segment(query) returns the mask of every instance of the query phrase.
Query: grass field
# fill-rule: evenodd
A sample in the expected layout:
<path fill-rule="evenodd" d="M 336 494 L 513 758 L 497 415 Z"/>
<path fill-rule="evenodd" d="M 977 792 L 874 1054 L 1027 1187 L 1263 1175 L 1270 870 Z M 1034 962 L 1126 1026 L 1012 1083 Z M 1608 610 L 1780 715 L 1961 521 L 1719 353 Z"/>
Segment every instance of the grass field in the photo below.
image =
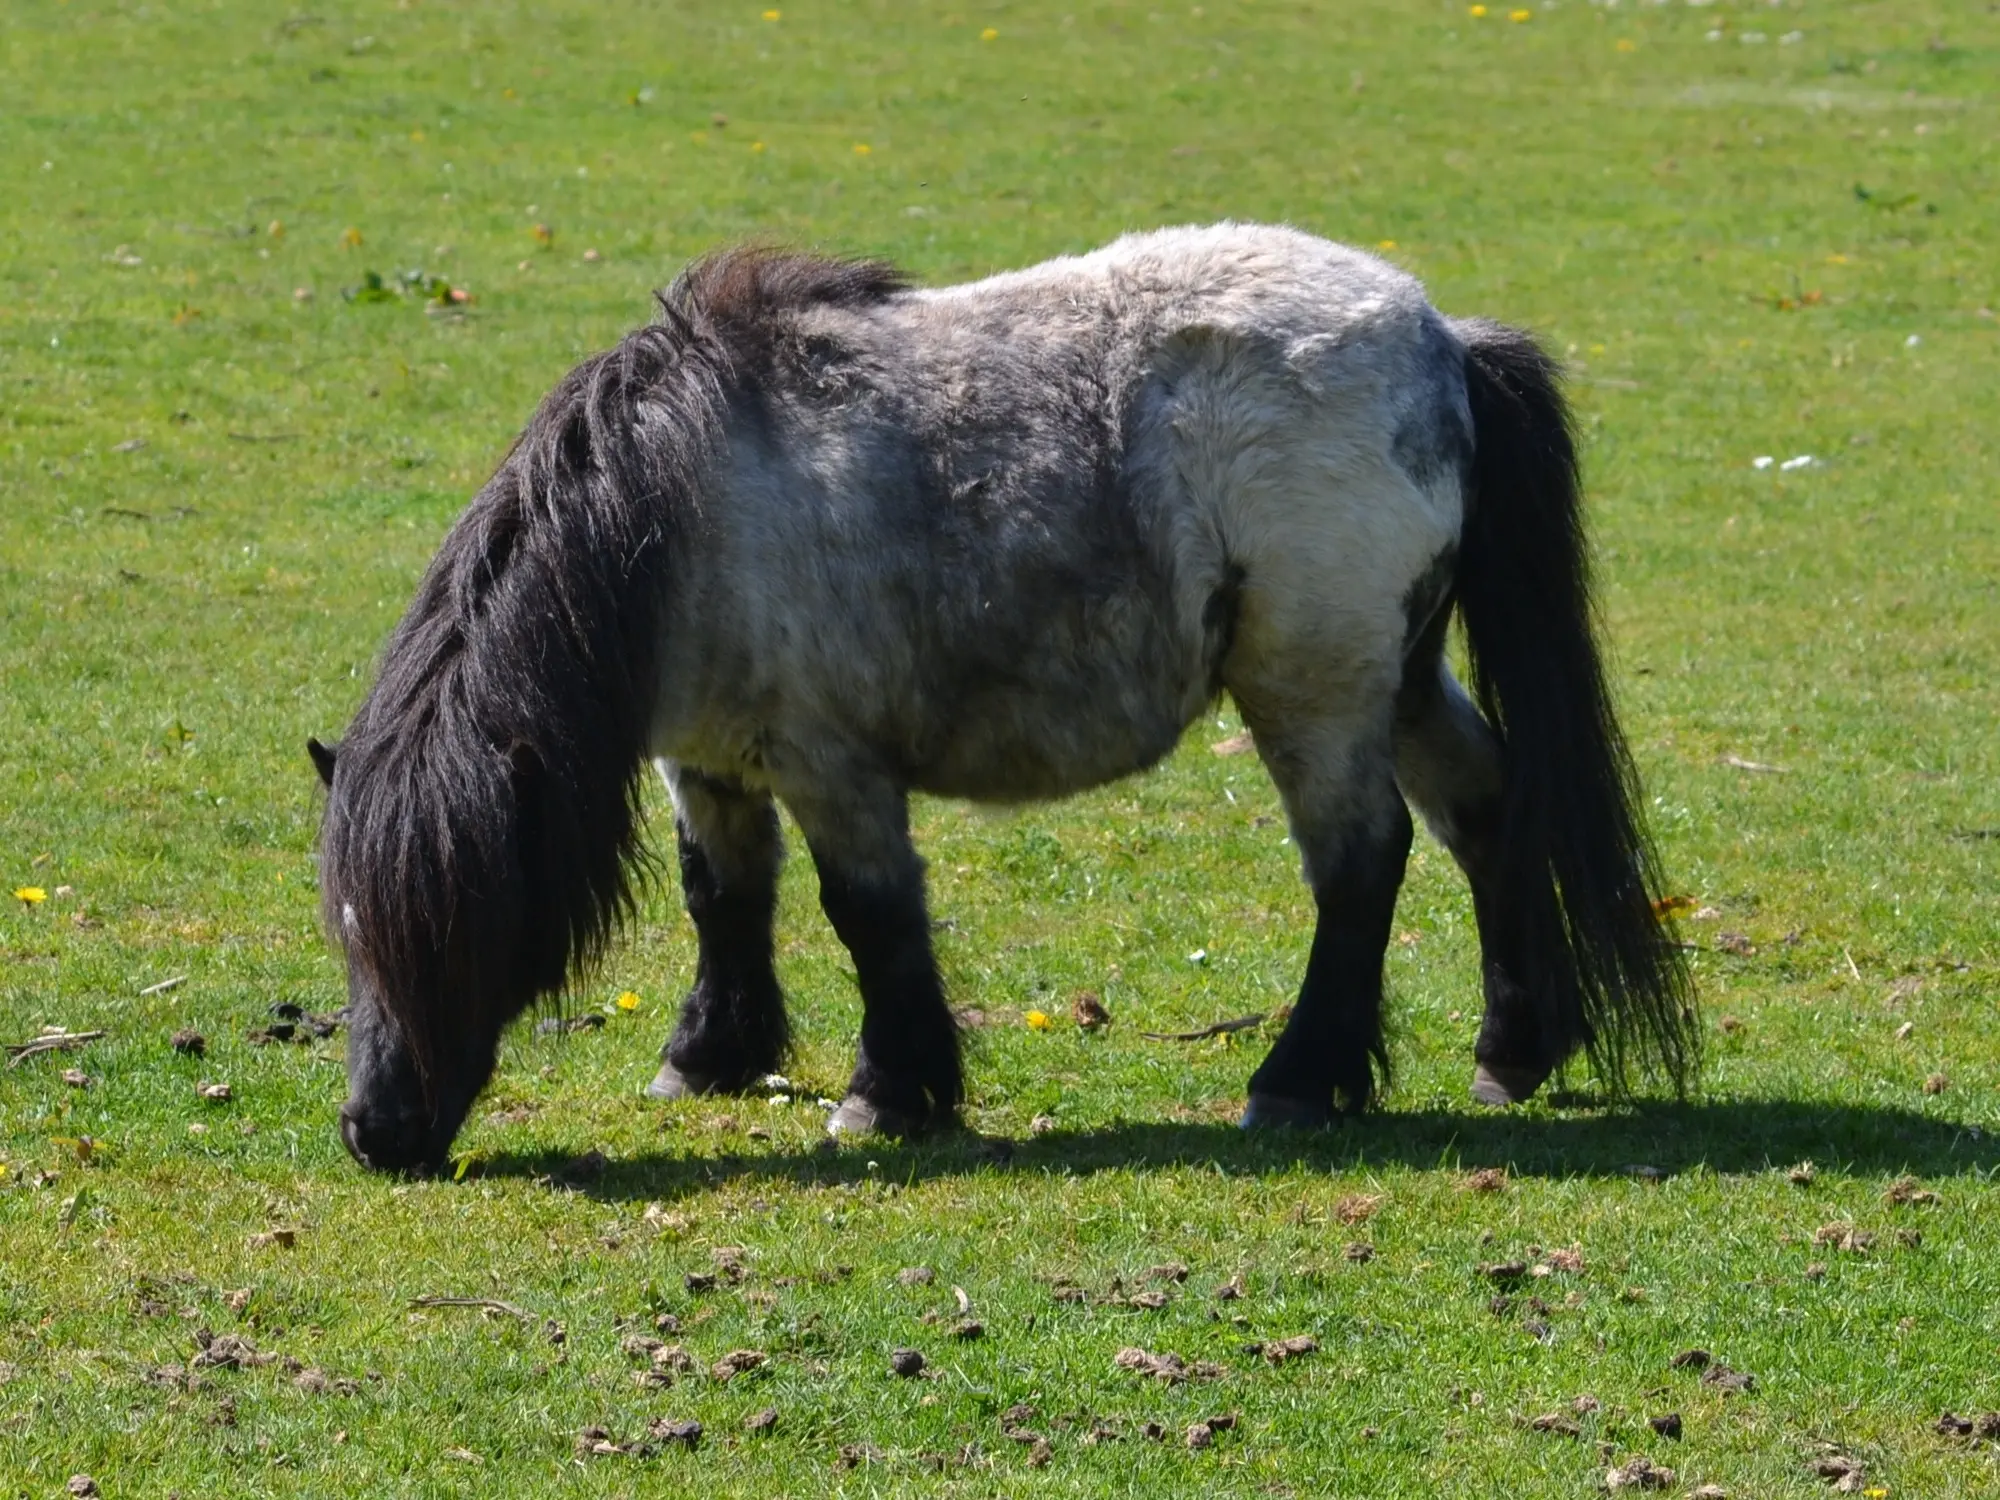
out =
<path fill-rule="evenodd" d="M 1739 1497 L 2000 1493 L 2000 1442 L 1936 1432 L 1939 1415 L 2000 1409 L 2000 505 L 2000 258 L 2000 14 L 1964 1 L 1491 6 L 1402 3 L 852 5 L 124 4 L 14 0 L 0 17 L 0 887 L 0 1042 L 62 1024 L 103 1038 L 0 1069 L 0 1496 L 52 1496 L 86 1473 L 106 1496 L 959 1494 L 1588 1495 L 1636 1455 Z M 1159 773 L 1065 805 L 1005 815 L 928 802 L 917 813 L 957 1003 L 977 1007 L 969 1138 L 822 1149 L 819 1107 L 844 1082 L 859 1006 L 802 857 L 786 873 L 781 961 L 803 1037 L 785 1097 L 654 1105 L 638 1098 L 693 958 L 673 881 L 564 1013 L 606 1022 L 569 1036 L 516 1031 L 451 1182 L 365 1178 L 336 1142 L 340 1039 L 253 1045 L 274 1003 L 332 1010 L 343 981 L 316 925 L 309 734 L 338 733 L 435 542 L 557 375 L 634 324 L 685 257 L 747 235 L 884 255 L 945 281 L 1090 246 L 1126 228 L 1225 217 L 1280 219 L 1373 248 L 1424 276 L 1442 308 L 1531 324 L 1569 358 L 1585 439 L 1617 679 L 1702 988 L 1711 1065 L 1694 1101 L 1606 1112 L 1579 1090 L 1501 1117 L 1464 1101 L 1478 1004 L 1469 902 L 1443 851 L 1419 838 L 1391 952 L 1399 1076 L 1381 1114 L 1326 1134 L 1242 1139 L 1232 1122 L 1269 1030 L 1191 1045 L 1142 1038 L 1284 1004 L 1303 967 L 1311 909 L 1255 758 L 1211 753 L 1238 725 L 1225 705 Z M 1128 1346 L 1220 1367 L 1177 1383 L 1116 1366 Z M 703 1423 L 701 1446 L 612 1454 L 662 1418 Z M 1747 1391 L 1670 1362 L 1695 1346 L 1755 1380 Z M 1068 1019 L 1076 990 L 1100 992 L 1114 1022 L 1088 1035 Z M 496 1298 L 521 1314 L 411 1304 L 424 1296 Z M 1301 1335 L 1317 1350 L 1277 1361 L 1250 1346 Z M 726 1381 L 710 1369 L 738 1349 L 767 1359 Z"/>

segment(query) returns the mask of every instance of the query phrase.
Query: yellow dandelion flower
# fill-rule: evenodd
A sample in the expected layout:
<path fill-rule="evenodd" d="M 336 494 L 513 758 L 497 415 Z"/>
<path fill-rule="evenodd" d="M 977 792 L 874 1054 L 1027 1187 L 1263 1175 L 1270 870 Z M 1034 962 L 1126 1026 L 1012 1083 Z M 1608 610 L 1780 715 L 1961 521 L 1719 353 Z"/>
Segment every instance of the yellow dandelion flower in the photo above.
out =
<path fill-rule="evenodd" d="M 866 143 L 855 143 L 852 149 L 854 153 L 859 156 L 866 156 L 872 154 L 872 147 Z"/>
<path fill-rule="evenodd" d="M 618 1009 L 622 1011 L 634 1011 L 641 1005 L 641 997 L 635 992 L 626 989 L 618 995 L 615 1002 Z"/>
<path fill-rule="evenodd" d="M 750 143 L 749 149 L 753 153 L 762 153 L 766 149 L 765 144 L 761 141 L 754 141 Z"/>
<path fill-rule="evenodd" d="M 1378 249 L 1385 251 L 1392 251 L 1398 248 L 1398 242 L 1392 239 L 1383 239 L 1378 242 Z"/>
<path fill-rule="evenodd" d="M 1532 17 L 1532 10 L 1522 8 L 1509 11 L 1509 20 L 1514 23 L 1524 23 L 1530 21 Z"/>
<path fill-rule="evenodd" d="M 1628 38 L 1618 40 L 1616 44 L 1616 51 L 1628 53 L 1636 50 L 1636 42 Z"/>
<path fill-rule="evenodd" d="M 410 140 L 414 143 L 422 143 L 426 139 L 425 132 L 421 129 L 416 129 L 410 132 Z"/>
<path fill-rule="evenodd" d="M 1468 14 L 1475 19 L 1482 19 L 1488 14 L 1487 7 L 1482 4 L 1474 4 L 1469 7 Z"/>
<path fill-rule="evenodd" d="M 1038 1010 L 1029 1010 L 1024 1017 L 1024 1022 L 1030 1029 L 1038 1031 L 1048 1031 L 1052 1025 L 1051 1019 L 1045 1012 Z"/>
<path fill-rule="evenodd" d="M 781 20 L 782 12 L 777 9 L 767 9 L 762 12 L 762 19 L 767 22 L 777 22 Z"/>
<path fill-rule="evenodd" d="M 997 39 L 999 34 L 997 28 L 987 27 L 980 32 L 980 41 L 989 43 Z"/>
<path fill-rule="evenodd" d="M 36 886 L 24 886 L 15 889 L 13 893 L 16 899 L 27 905 L 34 905 L 42 903 L 47 899 L 46 892 L 43 888 Z"/>
<path fill-rule="evenodd" d="M 348 248 L 359 248 L 363 242 L 363 237 L 358 228 L 350 226 L 343 230 L 341 237 L 341 243 Z"/>

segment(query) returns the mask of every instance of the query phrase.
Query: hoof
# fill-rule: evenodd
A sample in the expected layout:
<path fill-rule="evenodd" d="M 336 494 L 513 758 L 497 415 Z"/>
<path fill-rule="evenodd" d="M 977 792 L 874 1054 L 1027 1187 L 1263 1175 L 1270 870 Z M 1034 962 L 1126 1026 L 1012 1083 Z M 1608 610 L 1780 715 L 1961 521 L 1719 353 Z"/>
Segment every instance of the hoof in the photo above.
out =
<path fill-rule="evenodd" d="M 1501 1108 L 1524 1102 L 1532 1096 L 1549 1075 L 1549 1070 L 1480 1063 L 1476 1065 L 1471 1091 L 1472 1097 L 1481 1104 Z"/>
<path fill-rule="evenodd" d="M 1251 1093 L 1240 1121 L 1240 1128 L 1247 1131 L 1277 1128 L 1322 1129 L 1332 1125 L 1334 1115 L 1331 1105 L 1261 1093 Z"/>
<path fill-rule="evenodd" d="M 663 1061 L 655 1077 L 644 1089 L 645 1098 L 667 1100 L 711 1094 L 721 1091 L 715 1080 L 702 1075 L 685 1073 L 675 1067 L 671 1062 Z"/>
<path fill-rule="evenodd" d="M 919 1121 L 899 1110 L 874 1104 L 859 1094 L 849 1094 L 828 1119 L 827 1129 L 831 1136 L 876 1134 L 904 1139 L 917 1135 L 922 1128 Z"/>

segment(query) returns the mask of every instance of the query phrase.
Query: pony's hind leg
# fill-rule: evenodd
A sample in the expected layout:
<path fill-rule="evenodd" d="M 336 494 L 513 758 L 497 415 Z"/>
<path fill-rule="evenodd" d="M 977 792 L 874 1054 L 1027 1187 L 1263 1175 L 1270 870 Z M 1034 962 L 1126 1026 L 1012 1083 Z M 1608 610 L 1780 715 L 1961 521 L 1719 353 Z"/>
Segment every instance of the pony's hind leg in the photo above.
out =
<path fill-rule="evenodd" d="M 674 801 L 684 899 L 696 928 L 699 948 L 695 983 L 683 1002 L 676 1030 L 663 1050 L 660 1070 L 645 1092 L 655 1098 L 744 1090 L 780 1065 L 790 1037 L 784 1002 L 773 968 L 772 929 L 783 842 L 771 797 L 687 768 L 661 763 Z"/>
<path fill-rule="evenodd" d="M 1316 927 L 1303 981 L 1290 1018 L 1271 1051 L 1251 1078 L 1243 1127 L 1328 1124 L 1337 1108 L 1353 1114 L 1367 1107 L 1375 1091 L 1377 1070 L 1386 1081 L 1388 1064 L 1382 1013 L 1382 961 L 1414 829 L 1394 781 L 1388 725 L 1324 720 L 1302 724 L 1268 724 L 1244 704 L 1259 749 L 1281 793 L 1317 909 Z"/>
<path fill-rule="evenodd" d="M 1397 702 L 1396 761 L 1398 782 L 1431 831 L 1463 869 L 1471 889 L 1482 956 L 1484 1015 L 1475 1050 L 1474 1098 L 1501 1106 L 1526 1100 L 1586 1037 L 1582 1034 L 1549 1035 L 1520 979 L 1524 971 L 1518 904 L 1501 874 L 1502 764 L 1499 740 L 1434 648 L 1414 655 Z"/>
<path fill-rule="evenodd" d="M 831 1132 L 910 1135 L 953 1123 L 963 1094 L 958 1029 L 945 1001 L 932 950 L 922 863 L 908 835 L 906 798 L 899 787 L 866 774 L 846 779 L 837 797 L 786 797 L 805 834 L 819 875 L 821 906 L 854 963 L 864 1009 L 857 1063 L 845 1097 L 829 1121 Z"/>

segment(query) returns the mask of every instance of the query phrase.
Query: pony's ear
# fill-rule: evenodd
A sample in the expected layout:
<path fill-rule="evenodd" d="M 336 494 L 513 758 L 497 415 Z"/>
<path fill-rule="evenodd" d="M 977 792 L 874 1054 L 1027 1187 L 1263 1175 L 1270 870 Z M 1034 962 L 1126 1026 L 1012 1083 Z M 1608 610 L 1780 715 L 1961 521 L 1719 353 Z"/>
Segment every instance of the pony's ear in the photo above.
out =
<path fill-rule="evenodd" d="M 306 749 L 324 785 L 330 790 L 333 782 L 338 745 L 328 746 L 313 738 L 309 737 L 306 743 Z"/>

